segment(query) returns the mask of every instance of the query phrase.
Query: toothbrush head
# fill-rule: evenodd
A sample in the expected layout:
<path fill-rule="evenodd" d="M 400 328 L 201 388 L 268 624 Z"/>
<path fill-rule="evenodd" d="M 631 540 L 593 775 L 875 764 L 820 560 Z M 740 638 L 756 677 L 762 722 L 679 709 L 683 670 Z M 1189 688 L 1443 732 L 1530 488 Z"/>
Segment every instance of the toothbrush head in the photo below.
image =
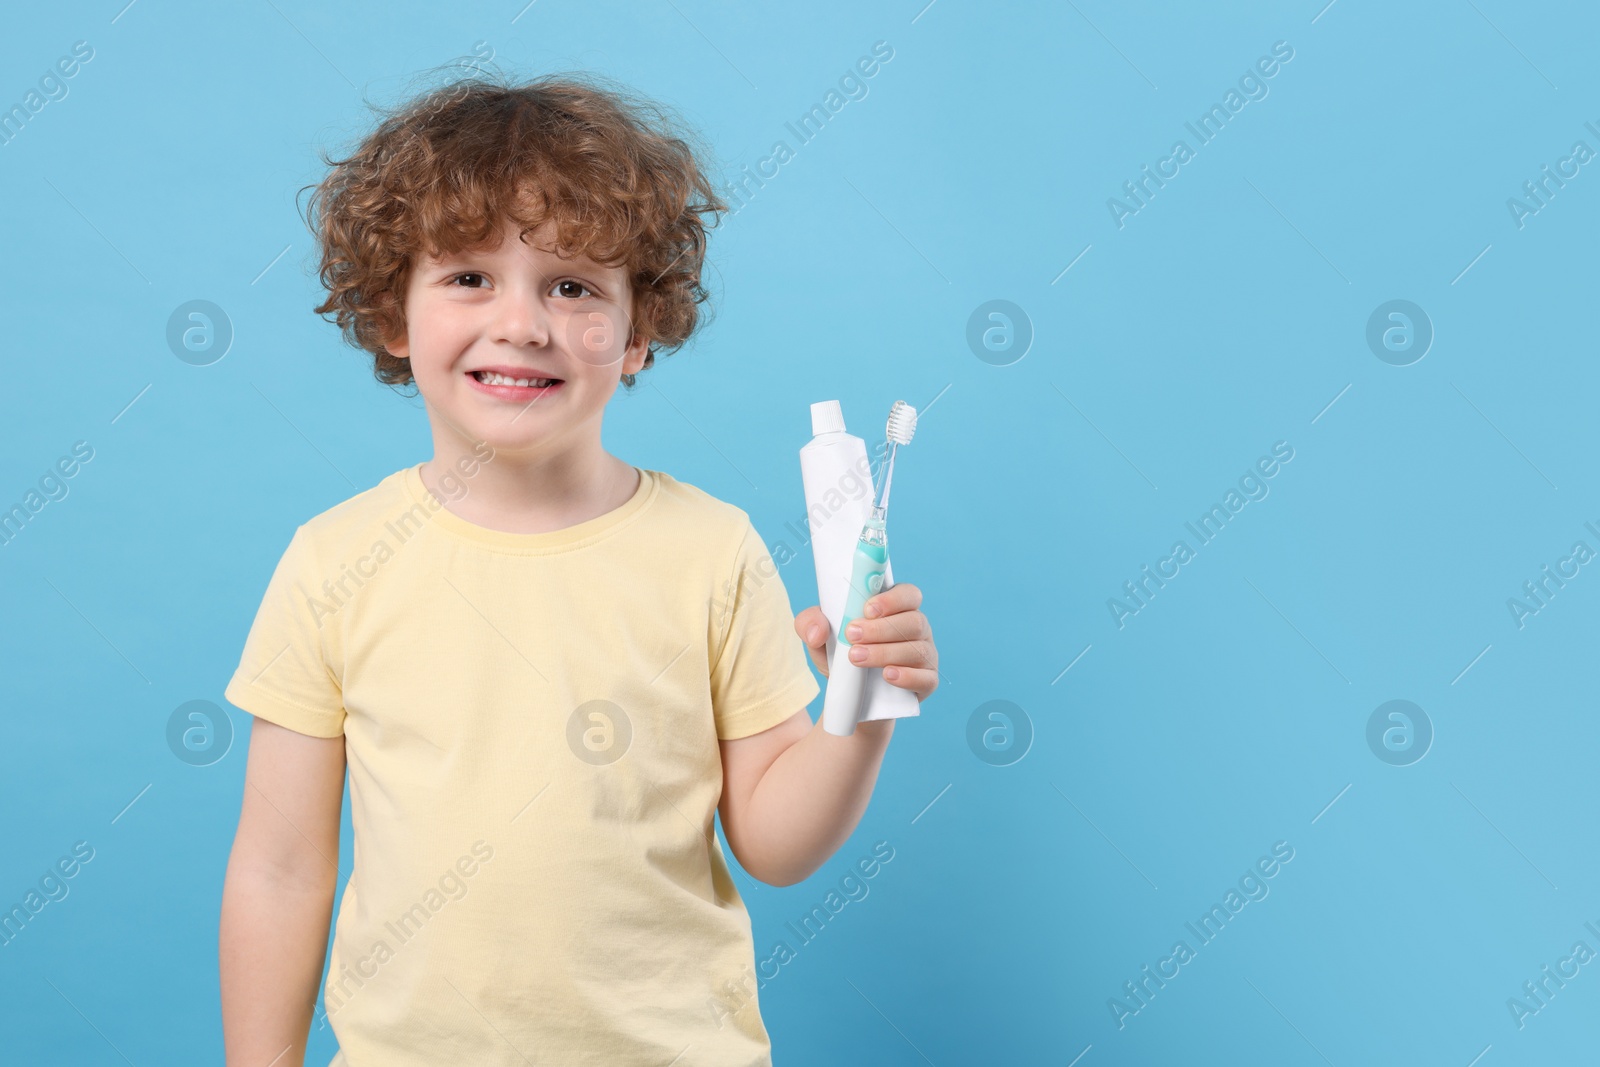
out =
<path fill-rule="evenodd" d="M 916 428 L 917 412 L 915 408 L 902 400 L 897 400 L 894 404 L 888 418 L 886 434 L 888 441 L 901 447 L 910 443 Z"/>

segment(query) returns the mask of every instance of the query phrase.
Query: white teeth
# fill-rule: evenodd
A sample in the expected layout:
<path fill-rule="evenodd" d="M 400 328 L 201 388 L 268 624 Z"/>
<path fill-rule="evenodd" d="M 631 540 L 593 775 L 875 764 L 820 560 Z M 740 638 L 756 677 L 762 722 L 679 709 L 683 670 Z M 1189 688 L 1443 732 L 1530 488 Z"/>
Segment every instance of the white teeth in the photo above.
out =
<path fill-rule="evenodd" d="M 482 383 L 494 385 L 512 385 L 524 387 L 544 387 L 552 384 L 557 380 L 546 378 L 529 378 L 515 379 L 493 372 L 478 371 L 473 373 Z"/>

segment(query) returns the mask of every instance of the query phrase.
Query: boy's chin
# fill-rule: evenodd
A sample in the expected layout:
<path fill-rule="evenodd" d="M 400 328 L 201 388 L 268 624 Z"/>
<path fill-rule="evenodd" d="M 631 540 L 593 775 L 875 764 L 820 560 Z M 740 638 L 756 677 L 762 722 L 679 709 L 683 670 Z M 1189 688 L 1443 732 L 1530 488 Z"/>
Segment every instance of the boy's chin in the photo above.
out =
<path fill-rule="evenodd" d="M 553 443 L 555 436 L 551 425 L 522 425 L 530 420 L 530 416 L 524 416 L 514 425 L 509 427 L 484 420 L 477 420 L 459 424 L 474 441 L 482 441 L 493 447 L 498 454 L 534 453 L 547 448 Z"/>
<path fill-rule="evenodd" d="M 508 426 L 504 420 L 484 419 L 480 418 L 456 423 L 475 443 L 482 441 L 491 448 L 496 456 L 534 458 L 561 447 L 562 429 L 547 419 L 537 420 L 533 411 L 529 411 Z"/>

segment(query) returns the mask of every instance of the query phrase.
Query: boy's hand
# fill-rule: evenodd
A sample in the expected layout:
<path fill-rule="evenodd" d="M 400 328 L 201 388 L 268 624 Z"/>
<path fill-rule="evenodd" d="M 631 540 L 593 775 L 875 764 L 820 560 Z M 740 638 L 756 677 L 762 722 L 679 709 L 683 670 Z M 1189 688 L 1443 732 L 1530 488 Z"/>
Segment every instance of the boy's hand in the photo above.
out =
<path fill-rule="evenodd" d="M 860 627 L 860 636 L 846 634 L 852 645 L 853 661 L 865 667 L 884 667 L 884 677 L 892 684 L 915 691 L 920 703 L 938 687 L 937 654 L 927 617 L 918 608 L 922 599 L 920 589 L 911 583 L 899 583 L 866 600 L 863 617 L 855 620 L 850 627 Z M 796 616 L 795 626 L 818 670 L 827 677 L 826 642 L 829 625 L 819 606 L 811 606 Z"/>

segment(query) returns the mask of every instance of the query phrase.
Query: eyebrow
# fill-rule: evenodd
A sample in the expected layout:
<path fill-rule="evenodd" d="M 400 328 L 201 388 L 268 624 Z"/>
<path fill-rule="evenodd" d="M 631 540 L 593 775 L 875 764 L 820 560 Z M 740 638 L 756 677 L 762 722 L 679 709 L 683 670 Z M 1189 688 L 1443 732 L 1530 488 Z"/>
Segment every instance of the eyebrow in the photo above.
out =
<path fill-rule="evenodd" d="M 589 273 L 608 277 L 612 271 L 620 271 L 624 277 L 627 271 L 619 265 L 609 267 L 585 255 L 569 259 L 558 257 L 555 253 L 539 249 L 531 249 L 540 255 L 555 260 L 556 273 L 575 272 Z M 466 249 L 439 256 L 429 255 L 429 261 L 432 269 L 445 269 L 469 260 L 494 256 L 503 250 Z"/>

